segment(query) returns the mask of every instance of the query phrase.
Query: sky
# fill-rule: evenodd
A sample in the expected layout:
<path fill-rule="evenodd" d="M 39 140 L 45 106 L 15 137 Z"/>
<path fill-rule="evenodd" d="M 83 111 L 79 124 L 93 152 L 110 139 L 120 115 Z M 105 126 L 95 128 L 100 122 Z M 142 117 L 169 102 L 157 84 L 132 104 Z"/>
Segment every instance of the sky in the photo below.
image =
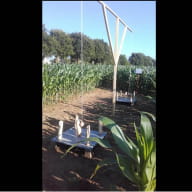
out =
<path fill-rule="evenodd" d="M 102 39 L 109 44 L 102 8 L 101 4 L 97 1 L 42 1 L 42 21 L 45 26 L 47 30 L 56 29 L 60 29 L 67 33 L 81 32 L 89 37 L 93 39 Z M 156 59 L 156 1 L 102 1 L 107 5 L 131 28 L 133 32 L 127 31 L 121 53 L 127 56 L 127 58 L 131 56 L 132 53 L 142 53 L 155 59 Z M 115 33 L 115 18 L 108 10 L 107 13 L 112 41 L 114 45 Z M 119 45 L 121 39 L 124 26 L 120 23 L 119 30 Z"/>

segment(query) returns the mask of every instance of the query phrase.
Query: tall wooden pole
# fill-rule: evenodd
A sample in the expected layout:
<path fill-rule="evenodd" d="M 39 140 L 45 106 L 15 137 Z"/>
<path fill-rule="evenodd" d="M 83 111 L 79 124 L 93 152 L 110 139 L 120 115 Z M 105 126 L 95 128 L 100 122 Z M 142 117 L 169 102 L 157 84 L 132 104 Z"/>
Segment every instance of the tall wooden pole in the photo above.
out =
<path fill-rule="evenodd" d="M 113 90 L 112 105 L 113 106 L 112 109 L 112 116 L 116 115 L 115 114 L 116 97 L 116 89 L 117 73 L 117 67 L 119 58 L 118 49 L 118 45 L 119 29 L 119 19 L 117 16 L 116 20 L 115 33 L 115 39 L 114 54 L 114 64 L 113 79 Z"/>
<path fill-rule="evenodd" d="M 122 47 L 126 33 L 127 30 L 132 31 L 120 17 L 111 9 L 104 3 L 102 1 L 98 1 L 102 6 L 103 13 L 106 27 L 107 31 L 108 38 L 109 42 L 113 57 L 114 63 L 113 80 L 113 88 L 112 95 L 113 93 L 112 102 L 112 114 L 114 117 L 115 113 L 116 95 L 116 88 L 117 74 L 117 70 L 119 58 Z M 108 20 L 106 11 L 106 7 L 116 18 L 115 35 L 115 41 L 114 50 L 113 47 L 111 39 L 111 36 L 109 28 Z M 122 39 L 121 37 L 120 47 L 118 46 L 119 28 L 119 22 L 120 22 L 124 25 L 124 29 Z"/>

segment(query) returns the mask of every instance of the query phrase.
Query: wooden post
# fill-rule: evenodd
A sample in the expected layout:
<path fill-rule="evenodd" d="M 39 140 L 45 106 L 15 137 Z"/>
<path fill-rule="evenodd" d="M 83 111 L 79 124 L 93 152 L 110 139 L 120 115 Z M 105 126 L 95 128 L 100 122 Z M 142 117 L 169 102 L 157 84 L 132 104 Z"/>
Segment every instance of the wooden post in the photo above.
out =
<path fill-rule="evenodd" d="M 114 67 L 113 78 L 113 90 L 112 105 L 113 105 L 112 108 L 112 116 L 115 116 L 115 112 L 116 100 L 116 87 L 117 73 L 117 66 L 115 63 Z"/>
<path fill-rule="evenodd" d="M 127 29 L 128 30 L 132 32 L 132 31 L 122 19 L 110 8 L 103 2 L 102 1 L 98 1 L 102 6 L 105 23 L 105 24 L 107 31 L 108 38 L 109 42 L 113 57 L 114 61 L 113 81 L 113 89 L 112 106 L 112 116 L 116 115 L 115 114 L 116 95 L 116 90 L 117 72 L 117 67 L 119 59 L 120 54 L 124 40 L 126 33 Z M 108 20 L 106 10 L 107 8 L 116 18 L 115 36 L 115 42 L 114 51 L 113 48 L 112 42 L 111 40 L 111 36 L 109 28 Z M 124 29 L 120 44 L 120 47 L 118 47 L 119 28 L 119 22 L 120 22 L 124 25 Z"/>
<path fill-rule="evenodd" d="M 85 149 L 84 157 L 90 159 L 92 159 L 92 152 L 90 151 L 86 151 Z"/>
<path fill-rule="evenodd" d="M 64 122 L 63 121 L 59 121 L 59 126 L 58 135 L 58 139 L 61 140 L 62 138 L 63 130 L 63 126 Z"/>
<path fill-rule="evenodd" d="M 115 39 L 114 54 L 114 64 L 113 79 L 113 91 L 112 106 L 113 104 L 112 111 L 112 116 L 115 116 L 115 112 L 116 98 L 116 89 L 117 73 L 117 67 L 119 58 L 118 49 L 118 45 L 119 29 L 119 17 L 117 17 L 116 20 L 115 35 Z"/>

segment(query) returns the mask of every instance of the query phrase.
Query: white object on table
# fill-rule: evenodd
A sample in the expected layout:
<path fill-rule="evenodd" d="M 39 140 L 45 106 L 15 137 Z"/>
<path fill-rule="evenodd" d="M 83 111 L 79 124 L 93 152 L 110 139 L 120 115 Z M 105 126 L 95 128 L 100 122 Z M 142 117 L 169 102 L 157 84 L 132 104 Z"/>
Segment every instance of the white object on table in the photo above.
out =
<path fill-rule="evenodd" d="M 62 139 L 63 127 L 64 122 L 60 120 L 59 123 L 58 137 L 59 141 L 60 140 Z"/>

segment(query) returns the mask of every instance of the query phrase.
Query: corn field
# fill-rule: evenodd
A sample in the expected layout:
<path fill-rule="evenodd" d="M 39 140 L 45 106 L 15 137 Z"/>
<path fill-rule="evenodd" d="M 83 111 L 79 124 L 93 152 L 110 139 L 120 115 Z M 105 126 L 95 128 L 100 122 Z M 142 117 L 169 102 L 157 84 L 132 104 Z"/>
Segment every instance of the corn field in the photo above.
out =
<path fill-rule="evenodd" d="M 113 74 L 113 65 L 96 65 L 86 64 L 82 65 L 74 64 L 44 64 L 42 73 L 43 93 L 43 103 L 46 104 L 61 102 L 66 100 L 69 96 L 78 94 L 79 93 L 83 93 L 91 90 L 95 88 L 95 87 L 99 87 L 112 88 Z M 141 93 L 147 94 L 149 90 L 153 89 L 153 85 L 151 79 L 155 80 L 156 75 L 155 73 L 155 69 L 149 68 L 143 68 L 144 72 L 139 76 L 134 73 L 135 67 L 122 66 L 118 66 L 117 81 L 117 90 L 131 91 L 136 90 Z"/>
<path fill-rule="evenodd" d="M 146 66 L 140 67 L 143 71 L 140 75 L 135 73 L 135 66 L 130 66 L 132 67 L 126 66 L 118 66 L 117 81 L 117 90 L 121 90 L 125 91 L 132 92 L 135 90 L 138 92 L 143 94 L 146 95 L 150 94 L 155 91 L 154 88 L 152 80 L 155 81 L 156 81 L 156 69 L 153 67 Z"/>

